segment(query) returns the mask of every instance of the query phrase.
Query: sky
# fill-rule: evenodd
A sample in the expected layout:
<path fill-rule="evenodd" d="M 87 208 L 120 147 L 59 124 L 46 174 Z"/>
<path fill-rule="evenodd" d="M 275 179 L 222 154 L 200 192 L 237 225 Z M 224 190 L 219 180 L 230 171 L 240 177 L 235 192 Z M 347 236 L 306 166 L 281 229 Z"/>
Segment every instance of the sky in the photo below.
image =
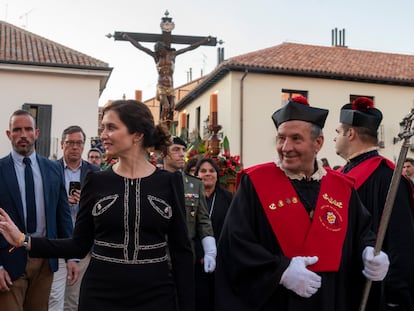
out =
<path fill-rule="evenodd" d="M 327 46 L 332 46 L 331 30 L 335 28 L 339 30 L 345 29 L 345 45 L 352 49 L 407 54 L 414 54 L 414 42 L 412 32 L 414 28 L 414 0 L 341 0 L 214 0 L 204 1 L 172 0 L 168 1 L 154 0 L 149 1 L 137 0 L 0 0 L 0 19 L 78 51 L 108 63 L 113 70 L 106 87 L 99 100 L 99 105 L 103 105 L 109 100 L 120 99 L 125 94 L 126 98 L 135 98 L 135 90 L 143 90 L 143 101 L 155 96 L 157 78 L 157 74 L 153 58 L 124 41 L 116 41 L 106 38 L 106 34 L 122 31 L 161 34 L 160 21 L 167 9 L 175 24 L 172 34 L 179 35 L 204 36 L 210 35 L 224 41 L 223 46 L 225 59 L 288 42 Z M 174 87 L 187 83 L 191 69 L 193 80 L 214 70 L 217 64 L 217 47 L 200 47 L 177 56 L 174 77 Z M 143 43 L 143 45 L 153 50 L 153 43 Z M 178 50 L 187 45 L 171 45 Z"/>

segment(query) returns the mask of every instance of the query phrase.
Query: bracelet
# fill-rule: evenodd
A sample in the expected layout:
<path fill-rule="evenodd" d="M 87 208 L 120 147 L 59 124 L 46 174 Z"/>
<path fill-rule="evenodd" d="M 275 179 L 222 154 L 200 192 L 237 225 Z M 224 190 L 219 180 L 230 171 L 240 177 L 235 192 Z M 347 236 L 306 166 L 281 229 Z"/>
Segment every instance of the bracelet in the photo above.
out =
<path fill-rule="evenodd" d="M 21 233 L 21 235 L 17 244 L 17 245 L 11 247 L 8 252 L 10 253 L 14 251 L 15 249 L 20 247 L 24 245 L 23 244 L 25 240 L 26 235 L 23 233 Z"/>
<path fill-rule="evenodd" d="M 15 248 L 18 248 L 24 245 L 23 244 L 25 238 L 25 234 L 23 233 L 21 233 L 21 235 L 17 244 L 16 246 L 15 244 Z"/>

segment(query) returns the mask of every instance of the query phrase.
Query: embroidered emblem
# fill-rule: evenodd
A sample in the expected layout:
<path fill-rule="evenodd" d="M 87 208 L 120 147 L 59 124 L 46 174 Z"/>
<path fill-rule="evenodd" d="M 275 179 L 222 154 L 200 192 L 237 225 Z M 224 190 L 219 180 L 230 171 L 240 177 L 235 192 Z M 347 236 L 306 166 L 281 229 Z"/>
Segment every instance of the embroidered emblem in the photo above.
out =
<path fill-rule="evenodd" d="M 322 197 L 331 204 L 336 206 L 340 208 L 344 207 L 343 206 L 343 203 L 340 201 L 338 201 L 329 196 L 327 193 L 324 193 Z"/>
<path fill-rule="evenodd" d="M 277 207 L 275 203 L 271 203 L 269 206 L 270 211 L 271 210 L 275 210 Z"/>
<path fill-rule="evenodd" d="M 151 195 L 148 195 L 147 198 L 152 207 L 163 217 L 167 219 L 170 219 L 172 216 L 172 209 L 171 207 L 167 202 L 160 198 L 155 197 Z"/>
<path fill-rule="evenodd" d="M 280 207 L 283 207 L 284 206 L 284 202 L 281 200 L 279 200 L 277 204 L 279 208 Z"/>
<path fill-rule="evenodd" d="M 93 206 L 92 211 L 92 215 L 95 216 L 101 215 L 103 213 L 108 209 L 115 203 L 119 196 L 120 195 L 117 194 L 108 196 L 102 198 Z"/>
<path fill-rule="evenodd" d="M 343 220 L 341 215 L 334 206 L 329 205 L 326 205 L 322 206 L 318 214 L 320 214 L 318 218 L 321 223 L 327 230 L 336 232 L 342 230 L 342 224 Z"/>
<path fill-rule="evenodd" d="M 330 212 L 329 211 L 326 215 L 326 216 L 328 223 L 333 224 L 335 224 L 336 220 L 336 217 L 334 213 Z"/>

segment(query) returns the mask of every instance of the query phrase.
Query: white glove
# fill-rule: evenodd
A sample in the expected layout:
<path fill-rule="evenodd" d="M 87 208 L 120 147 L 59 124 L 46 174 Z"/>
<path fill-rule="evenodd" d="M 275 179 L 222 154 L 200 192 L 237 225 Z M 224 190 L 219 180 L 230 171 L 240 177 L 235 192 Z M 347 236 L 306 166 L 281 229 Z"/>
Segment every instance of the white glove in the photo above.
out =
<path fill-rule="evenodd" d="M 293 291 L 298 295 L 302 297 L 308 298 L 315 294 L 321 286 L 321 277 L 317 274 L 307 269 L 306 266 L 314 264 L 318 261 L 318 256 L 308 257 L 299 257 L 293 257 L 289 265 L 282 275 L 280 283 L 288 289 Z"/>
<path fill-rule="evenodd" d="M 204 252 L 204 270 L 207 274 L 208 273 L 214 272 L 216 265 L 216 258 L 217 252 L 215 238 L 211 236 L 207 236 L 202 239 L 202 244 Z"/>
<path fill-rule="evenodd" d="M 390 263 L 387 254 L 381 251 L 378 255 L 374 256 L 374 248 L 370 246 L 367 246 L 362 253 L 362 257 L 364 266 L 364 270 L 362 272 L 366 278 L 372 281 L 382 281 L 385 277 L 388 271 L 389 265 Z"/>

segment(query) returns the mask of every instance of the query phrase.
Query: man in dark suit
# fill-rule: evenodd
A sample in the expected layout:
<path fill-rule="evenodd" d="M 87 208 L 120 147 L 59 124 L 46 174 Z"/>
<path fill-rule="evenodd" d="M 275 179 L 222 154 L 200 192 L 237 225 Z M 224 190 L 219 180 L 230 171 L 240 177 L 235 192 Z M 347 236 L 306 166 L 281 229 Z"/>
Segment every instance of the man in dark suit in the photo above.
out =
<path fill-rule="evenodd" d="M 79 207 L 78 205 L 80 197 L 80 189 L 71 188 L 71 184 L 77 183 L 81 186 L 88 172 L 93 171 L 98 171 L 99 168 L 82 159 L 86 137 L 85 133 L 80 126 L 72 125 L 63 130 L 61 141 L 61 147 L 63 152 L 63 156 L 58 162 L 62 170 L 69 203 L 69 208 L 72 218 L 73 224 L 75 224 L 76 217 Z M 78 303 L 81 280 L 90 260 L 89 253 L 85 258 L 76 260 L 79 271 L 79 281 L 69 287 L 66 280 L 67 277 L 66 266 L 63 259 L 59 259 L 59 270 L 54 273 L 54 278 L 49 303 L 49 311 L 76 311 L 78 308 Z"/>
<path fill-rule="evenodd" d="M 71 237 L 73 228 L 68 206 L 68 201 L 63 181 L 63 176 L 58 164 L 36 154 L 35 147 L 35 142 L 39 135 L 39 129 L 36 129 L 35 121 L 28 111 L 18 110 L 12 114 L 6 133 L 12 144 L 12 150 L 10 154 L 0 160 L 0 205 L 10 216 L 21 231 L 26 234 L 21 238 L 25 240 L 30 236 L 38 237 L 45 236 L 51 239 Z M 2 310 L 11 310 L 46 311 L 48 307 L 48 300 L 53 276 L 53 272 L 57 270 L 58 264 L 57 259 L 51 259 L 29 258 L 24 247 L 16 248 L 9 244 L 0 234 L 0 305 Z M 77 271 L 73 271 L 72 282 L 77 282 Z M 26 175 L 29 170 L 33 176 Z"/>

